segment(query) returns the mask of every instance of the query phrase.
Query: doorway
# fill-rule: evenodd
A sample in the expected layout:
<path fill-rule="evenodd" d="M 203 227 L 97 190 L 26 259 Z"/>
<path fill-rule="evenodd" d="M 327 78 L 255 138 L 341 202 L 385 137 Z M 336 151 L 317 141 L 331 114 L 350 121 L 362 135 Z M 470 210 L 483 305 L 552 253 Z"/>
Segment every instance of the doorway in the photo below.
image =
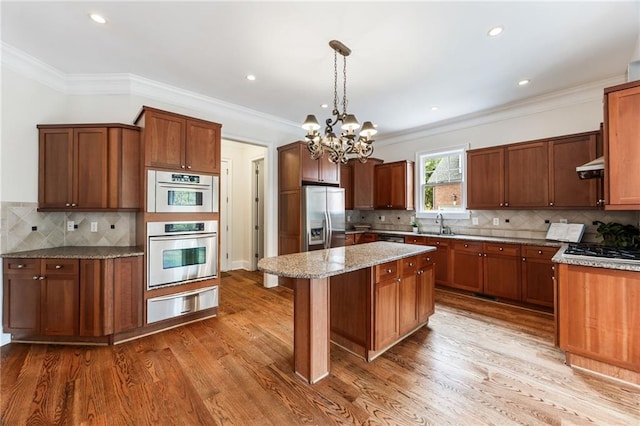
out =
<path fill-rule="evenodd" d="M 253 230 L 252 237 L 252 255 L 251 270 L 257 270 L 257 264 L 260 259 L 264 257 L 264 177 L 264 158 L 260 158 L 252 161 L 252 182 L 253 180 L 252 189 L 253 202 L 252 205 Z"/>

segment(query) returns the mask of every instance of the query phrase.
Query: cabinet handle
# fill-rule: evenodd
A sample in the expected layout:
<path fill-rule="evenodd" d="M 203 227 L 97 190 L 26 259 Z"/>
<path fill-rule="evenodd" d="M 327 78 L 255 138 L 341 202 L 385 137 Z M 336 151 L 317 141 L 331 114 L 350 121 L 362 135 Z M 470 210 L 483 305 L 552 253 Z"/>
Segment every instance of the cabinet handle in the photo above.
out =
<path fill-rule="evenodd" d="M 500 203 L 500 207 L 504 206 L 503 205 L 503 203 Z"/>
<path fill-rule="evenodd" d="M 42 280 L 46 279 L 45 278 L 44 276 L 41 276 L 37 279 Z"/>
<path fill-rule="evenodd" d="M 76 203 L 72 203 L 71 205 L 72 207 L 76 207 L 78 205 Z"/>
<path fill-rule="evenodd" d="M 186 167 L 188 168 L 186 169 L 190 169 L 193 167 L 190 165 Z"/>
<path fill-rule="evenodd" d="M 413 262 L 409 262 L 409 266 L 411 267 L 414 266 Z"/>
<path fill-rule="evenodd" d="M 70 203 L 66 203 L 65 206 L 68 207 L 72 205 Z"/>
<path fill-rule="evenodd" d="M 551 268 L 554 272 L 555 270 L 555 266 L 552 266 Z"/>
<path fill-rule="evenodd" d="M 56 264 L 55 269 L 61 269 L 64 267 L 61 265 L 57 265 Z"/>
<path fill-rule="evenodd" d="M 181 168 L 184 169 L 186 168 L 185 165 L 181 165 Z"/>
<path fill-rule="evenodd" d="M 18 264 L 17 267 L 19 269 L 21 269 L 25 267 L 25 264 Z"/>
<path fill-rule="evenodd" d="M 552 202 L 550 202 L 549 205 L 552 206 L 555 204 Z"/>
<path fill-rule="evenodd" d="M 524 257 L 522 257 L 522 261 L 525 262 L 526 262 L 526 258 Z"/>
<path fill-rule="evenodd" d="M 506 201 L 504 205 L 506 206 L 504 207 L 506 207 L 510 206 L 509 205 L 508 201 L 507 203 Z"/>
<path fill-rule="evenodd" d="M 486 257 L 487 257 L 487 254 L 485 252 L 483 256 Z"/>
<path fill-rule="evenodd" d="M 431 261 L 430 257 L 428 257 L 426 258 L 427 262 Z"/>
<path fill-rule="evenodd" d="M 388 269 L 387 268 L 386 273 L 391 273 L 392 271 L 392 269 Z"/>
<path fill-rule="evenodd" d="M 499 251 L 503 251 L 503 247 L 499 247 Z"/>
<path fill-rule="evenodd" d="M 438 241 L 437 240 L 436 245 L 440 245 L 440 242 Z"/>
<path fill-rule="evenodd" d="M 481 257 L 482 257 L 482 253 L 478 253 L 478 256 Z"/>
<path fill-rule="evenodd" d="M 33 280 L 38 280 L 38 276 L 33 276 Z"/>
<path fill-rule="evenodd" d="M 468 244 L 464 244 L 464 247 L 467 248 L 469 247 Z"/>
<path fill-rule="evenodd" d="M 596 204 L 597 206 L 601 206 L 605 204 L 605 200 L 603 199 L 601 199 L 597 201 Z"/>

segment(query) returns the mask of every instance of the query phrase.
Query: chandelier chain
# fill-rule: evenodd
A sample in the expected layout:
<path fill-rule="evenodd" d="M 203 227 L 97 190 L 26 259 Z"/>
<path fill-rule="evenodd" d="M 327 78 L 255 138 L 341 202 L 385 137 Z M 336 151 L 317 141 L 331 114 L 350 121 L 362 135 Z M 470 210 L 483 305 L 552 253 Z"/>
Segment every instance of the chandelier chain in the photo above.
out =
<path fill-rule="evenodd" d="M 338 101 L 337 82 L 338 75 L 337 66 L 337 51 L 334 51 L 334 110 L 338 112 Z"/>
<path fill-rule="evenodd" d="M 347 86 L 347 73 L 346 56 L 343 56 L 343 114 L 346 115 L 347 113 L 347 94 L 346 90 Z"/>

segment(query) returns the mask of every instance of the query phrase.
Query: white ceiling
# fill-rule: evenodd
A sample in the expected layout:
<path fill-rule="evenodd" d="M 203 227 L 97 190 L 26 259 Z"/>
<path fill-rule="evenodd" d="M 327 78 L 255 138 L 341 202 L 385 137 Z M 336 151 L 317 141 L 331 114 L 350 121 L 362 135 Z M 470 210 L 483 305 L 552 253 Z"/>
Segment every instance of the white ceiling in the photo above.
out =
<path fill-rule="evenodd" d="M 377 124 L 380 132 L 389 134 L 492 108 L 536 96 L 624 74 L 639 38 L 640 5 L 639 1 L 509 2 L 290 2 L 241 1 L 227 2 L 169 2 L 165 1 L 121 2 L 1 1 L 2 41 L 66 73 L 129 73 L 226 101 L 297 123 L 313 112 L 321 121 L 330 115 L 318 105 L 333 102 L 333 50 L 327 45 L 330 39 L 339 39 L 353 50 L 347 61 L 349 110 L 361 121 L 370 120 Z M 104 15 L 109 22 L 101 27 L 87 17 L 91 11 Z M 488 38 L 487 31 L 498 24 L 506 29 L 499 37 Z M 532 83 L 521 88 L 516 84 L 520 79 L 530 79 Z M 257 80 L 250 83 L 244 76 L 255 73 Z"/>

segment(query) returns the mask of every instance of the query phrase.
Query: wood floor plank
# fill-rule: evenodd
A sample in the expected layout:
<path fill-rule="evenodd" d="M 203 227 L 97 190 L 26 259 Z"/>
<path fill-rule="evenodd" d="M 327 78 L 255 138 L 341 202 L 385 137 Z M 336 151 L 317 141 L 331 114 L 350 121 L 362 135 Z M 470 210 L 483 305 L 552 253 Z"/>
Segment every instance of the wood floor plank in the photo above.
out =
<path fill-rule="evenodd" d="M 551 315 L 436 290 L 436 311 L 427 325 L 370 364 L 339 347 L 331 346 L 331 375 L 312 386 L 293 373 L 293 293 L 286 288 L 263 289 L 261 273 L 234 270 L 221 279 L 219 316 L 110 347 L 45 345 L 11 343 L 0 350 L 0 421 L 2 425 L 52 424 L 143 425 L 275 425 L 324 424 L 472 425 L 551 424 L 640 425 L 640 388 L 570 369 L 565 365 L 563 353 L 553 346 L 553 319 Z"/>

